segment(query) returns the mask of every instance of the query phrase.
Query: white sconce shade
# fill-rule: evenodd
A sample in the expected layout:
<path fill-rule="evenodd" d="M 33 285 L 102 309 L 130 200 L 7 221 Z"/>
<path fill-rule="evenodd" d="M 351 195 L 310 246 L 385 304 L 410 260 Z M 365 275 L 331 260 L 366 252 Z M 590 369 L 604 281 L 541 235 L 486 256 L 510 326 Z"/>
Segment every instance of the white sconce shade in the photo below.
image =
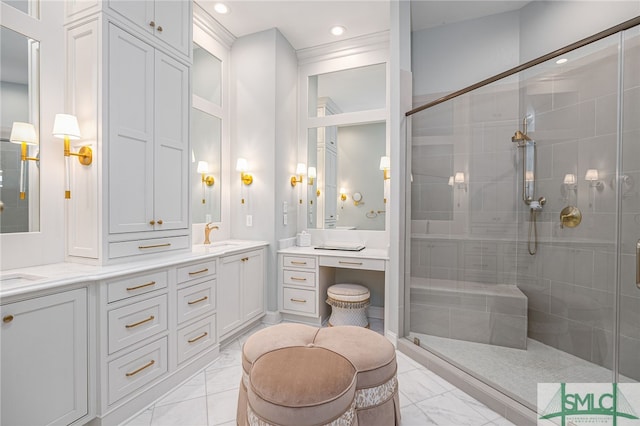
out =
<path fill-rule="evenodd" d="M 209 167 L 208 162 L 204 161 L 198 161 L 197 168 L 197 173 L 201 174 L 208 173 L 209 171 Z"/>
<path fill-rule="evenodd" d="M 316 178 L 317 176 L 317 171 L 315 167 L 309 167 L 308 170 L 308 177 L 311 178 Z"/>
<path fill-rule="evenodd" d="M 238 158 L 237 160 L 236 167 L 236 171 L 241 172 L 246 172 L 248 169 L 247 160 L 243 158 Z"/>
<path fill-rule="evenodd" d="M 591 181 L 591 182 L 595 181 L 599 179 L 599 174 L 597 169 L 588 169 L 585 176 L 585 180 L 587 181 Z"/>
<path fill-rule="evenodd" d="M 298 175 L 302 176 L 306 174 L 306 165 L 303 163 L 298 163 L 296 169 L 296 175 Z"/>
<path fill-rule="evenodd" d="M 449 186 L 453 186 L 454 184 L 454 176 L 450 176 L 448 180 L 448 184 Z"/>
<path fill-rule="evenodd" d="M 71 140 L 78 140 L 81 136 L 77 119 L 75 116 L 67 114 L 56 114 L 54 122 L 53 133 L 54 137 L 63 139 L 67 138 Z"/>
<path fill-rule="evenodd" d="M 572 185 L 576 183 L 576 176 L 573 174 L 566 174 L 564 178 L 564 184 L 568 185 Z"/>
<path fill-rule="evenodd" d="M 343 187 L 341 187 L 339 191 L 341 201 L 345 201 L 347 198 L 347 190 Z"/>
<path fill-rule="evenodd" d="M 18 122 L 14 122 L 12 128 L 10 138 L 10 142 L 18 144 L 24 143 L 28 145 L 38 145 L 38 141 L 37 136 L 34 125 L 30 123 Z"/>
<path fill-rule="evenodd" d="M 534 180 L 534 173 L 531 171 L 527 171 L 525 174 L 525 181 L 529 182 L 533 182 Z"/>
<path fill-rule="evenodd" d="M 465 176 L 463 172 L 456 172 L 454 178 L 454 182 L 458 184 L 466 183 L 465 182 Z"/>

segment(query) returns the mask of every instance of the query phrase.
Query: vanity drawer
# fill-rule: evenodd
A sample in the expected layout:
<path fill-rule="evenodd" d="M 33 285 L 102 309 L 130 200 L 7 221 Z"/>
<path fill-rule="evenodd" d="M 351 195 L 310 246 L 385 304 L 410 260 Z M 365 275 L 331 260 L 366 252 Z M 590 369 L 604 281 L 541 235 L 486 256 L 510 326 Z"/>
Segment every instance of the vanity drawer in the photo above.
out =
<path fill-rule="evenodd" d="M 215 292 L 216 279 L 212 279 L 177 291 L 177 319 L 179 324 L 208 312 L 215 310 Z"/>
<path fill-rule="evenodd" d="M 210 316 L 194 323 L 177 331 L 177 351 L 178 365 L 199 353 L 212 346 L 216 343 L 216 316 L 214 314 Z"/>
<path fill-rule="evenodd" d="M 323 256 L 319 259 L 320 266 L 325 266 L 343 268 L 385 271 L 385 261 L 381 259 L 372 259 L 353 257 L 345 257 Z"/>
<path fill-rule="evenodd" d="M 109 354 L 113 353 L 125 347 L 135 343 L 160 332 L 167 330 L 167 295 L 161 295 L 156 297 L 128 305 L 108 312 L 108 338 Z"/>
<path fill-rule="evenodd" d="M 165 270 L 155 272 L 142 274 L 122 279 L 107 282 L 108 303 L 110 303 L 130 297 L 150 292 L 159 289 L 168 287 L 168 272 Z"/>
<path fill-rule="evenodd" d="M 310 269 L 315 269 L 316 265 L 316 257 L 311 257 L 289 256 L 285 255 L 283 258 L 283 267 L 292 267 Z"/>
<path fill-rule="evenodd" d="M 178 284 L 194 279 L 212 276 L 216 274 L 216 258 L 208 261 L 196 263 L 178 268 L 177 271 L 177 280 Z"/>
<path fill-rule="evenodd" d="M 110 242 L 108 250 L 110 259 L 141 255 L 155 253 L 165 252 L 182 249 L 186 249 L 190 247 L 189 236 L 176 236 L 174 237 L 169 237 L 144 240 L 138 240 L 118 242 Z"/>
<path fill-rule="evenodd" d="M 168 370 L 167 354 L 167 337 L 146 345 L 146 346 L 123 356 L 112 361 L 108 365 L 108 393 L 109 405 L 165 374 Z"/>
<path fill-rule="evenodd" d="M 314 290 L 304 290 L 284 287 L 283 290 L 283 304 L 284 310 L 312 314 L 316 314 L 316 294 Z"/>
<path fill-rule="evenodd" d="M 285 285 L 289 284 L 290 285 L 302 286 L 315 287 L 315 272 L 311 272 L 283 269 L 283 281 Z"/>

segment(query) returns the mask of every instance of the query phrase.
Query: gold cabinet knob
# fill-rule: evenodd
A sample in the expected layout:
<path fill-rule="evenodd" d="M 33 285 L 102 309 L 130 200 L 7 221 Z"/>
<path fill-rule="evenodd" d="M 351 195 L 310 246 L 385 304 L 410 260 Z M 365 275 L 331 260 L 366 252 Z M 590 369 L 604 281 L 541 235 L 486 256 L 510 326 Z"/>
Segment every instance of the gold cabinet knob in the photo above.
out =
<path fill-rule="evenodd" d="M 158 32 L 162 32 L 163 30 L 162 26 L 158 26 L 157 29 Z"/>
<path fill-rule="evenodd" d="M 9 323 L 13 321 L 14 317 L 13 315 L 7 315 L 3 318 L 3 322 L 5 323 Z"/>
<path fill-rule="evenodd" d="M 158 225 L 162 225 L 163 224 L 163 220 L 158 220 L 157 223 Z"/>
<path fill-rule="evenodd" d="M 150 27 L 154 28 L 156 24 L 155 23 L 154 21 L 150 21 L 149 24 Z"/>
<path fill-rule="evenodd" d="M 155 225 L 156 221 L 155 223 L 155 220 L 152 220 L 148 223 L 151 225 Z"/>

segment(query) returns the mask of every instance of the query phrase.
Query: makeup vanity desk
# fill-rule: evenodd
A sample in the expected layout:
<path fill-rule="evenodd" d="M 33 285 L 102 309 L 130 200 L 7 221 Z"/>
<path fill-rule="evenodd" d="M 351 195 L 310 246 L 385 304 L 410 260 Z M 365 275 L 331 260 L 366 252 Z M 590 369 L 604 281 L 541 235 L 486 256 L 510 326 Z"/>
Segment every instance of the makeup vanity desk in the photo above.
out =
<path fill-rule="evenodd" d="M 327 250 L 295 246 L 278 251 L 278 307 L 280 312 L 285 320 L 300 322 L 321 326 L 327 319 L 330 314 L 330 306 L 326 304 L 327 288 L 336 283 L 336 273 L 342 269 L 374 271 L 381 271 L 384 275 L 384 300 L 387 296 L 387 277 L 385 272 L 388 268 L 389 259 L 387 249 L 366 248 L 360 251 Z"/>

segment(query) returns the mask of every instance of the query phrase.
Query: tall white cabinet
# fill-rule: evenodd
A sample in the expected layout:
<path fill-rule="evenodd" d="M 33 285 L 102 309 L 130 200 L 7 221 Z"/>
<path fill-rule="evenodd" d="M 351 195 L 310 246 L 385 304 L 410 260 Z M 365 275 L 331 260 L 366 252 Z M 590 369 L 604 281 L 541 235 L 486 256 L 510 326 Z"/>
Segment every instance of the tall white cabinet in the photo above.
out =
<path fill-rule="evenodd" d="M 70 2 L 67 8 L 66 34 L 67 78 L 66 112 L 77 115 L 83 138 L 76 145 L 92 144 L 94 152 L 94 163 L 88 167 L 73 163 L 72 196 L 67 209 L 67 255 L 77 260 L 103 264 L 161 252 L 190 249 L 189 178 L 189 137 L 192 1 L 136 1 L 110 0 L 105 2 Z"/>

